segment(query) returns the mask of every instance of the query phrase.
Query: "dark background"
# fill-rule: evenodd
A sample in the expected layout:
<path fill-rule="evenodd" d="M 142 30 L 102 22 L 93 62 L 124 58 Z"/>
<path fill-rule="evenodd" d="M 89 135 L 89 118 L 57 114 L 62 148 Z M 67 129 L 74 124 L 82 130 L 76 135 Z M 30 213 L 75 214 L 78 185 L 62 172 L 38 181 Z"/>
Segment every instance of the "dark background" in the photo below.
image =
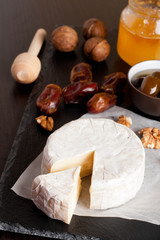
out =
<path fill-rule="evenodd" d="M 79 35 L 83 22 L 87 19 L 93 17 L 101 19 L 105 24 L 108 30 L 108 40 L 111 44 L 112 52 L 106 63 L 97 65 L 93 64 L 93 70 L 97 79 L 99 77 L 98 73 L 108 73 L 117 70 L 127 72 L 129 66 L 119 59 L 116 50 L 116 43 L 120 13 L 127 4 L 127 0 L 111 0 L 44 0 L 0 0 L 0 79 L 1 82 L 0 93 L 0 175 L 2 174 L 6 162 L 11 159 L 11 156 L 14 151 L 12 145 L 14 141 L 14 148 L 16 144 L 14 140 L 18 129 L 19 125 L 24 126 L 21 120 L 24 112 L 31 112 L 35 114 L 34 107 L 26 111 L 26 105 L 30 106 L 35 97 L 47 82 L 47 78 L 51 80 L 51 73 L 61 77 L 61 85 L 65 85 L 65 79 L 63 83 L 63 72 L 61 68 L 65 69 L 63 64 L 65 59 L 62 62 L 60 56 L 54 64 L 54 69 L 47 71 L 46 69 L 50 63 L 50 60 L 58 56 L 54 55 L 50 56 L 50 35 L 55 26 L 63 24 L 73 26 L 78 29 Z M 15 57 L 20 53 L 27 51 L 27 50 L 36 30 L 41 27 L 46 29 L 47 33 L 47 38 L 45 43 L 39 56 L 43 64 L 41 73 L 38 82 L 28 85 L 20 85 L 13 80 L 10 73 L 10 67 Z M 160 239 L 160 228 L 154 225 L 137 221 L 129 221 L 120 219 L 108 218 L 103 226 L 103 219 L 100 221 L 101 227 L 96 218 L 97 228 L 102 228 L 103 234 L 103 239 L 143 240 L 156 240 Z M 6 227 L 5 231 L 0 231 L 0 239 L 31 239 L 44 239 L 43 237 L 27 235 L 35 233 L 29 231 L 24 234 L 14 233 L 9 231 L 20 232 L 15 225 L 15 229 Z M 56 117 L 56 124 L 55 128 L 57 128 L 65 122 L 78 117 L 84 113 L 83 108 L 77 111 L 73 108 L 69 108 L 62 113 L 59 112 Z M 73 225 L 68 229 L 76 234 L 75 227 L 87 228 L 88 218 L 83 218 L 78 217 L 73 220 Z M 80 55 L 78 58 L 74 58 L 72 54 L 69 61 L 65 67 L 77 62 L 84 57 Z M 45 139 L 41 142 L 42 146 L 48 135 L 42 132 L 38 137 Z M 2 215 L 4 211 L 0 211 L 0 217 L 8 223 L 10 219 L 6 219 Z M 35 141 L 36 150 L 35 155 L 42 149 L 38 148 Z M 6 203 L 5 208 L 7 208 L 8 198 L 11 196 L 6 194 Z M 55 222 L 55 229 L 59 227 L 60 222 Z M 61 225 L 64 232 L 69 230 Z M 34 146 L 30 141 L 30 150 Z M 15 172 L 15 176 L 19 177 L 19 172 Z M 26 201 L 21 198 L 20 204 L 24 202 Z M 97 232 L 95 228 L 91 235 Z M 46 234 L 41 231 L 41 235 L 46 236 Z M 26 139 L 21 137 L 20 140 L 26 141 Z M 2 181 L 6 179 L 3 174 Z M 13 182 L 10 180 L 7 186 Z M 12 216 L 12 210 L 8 213 Z M 24 223 L 27 222 L 28 219 L 24 219 Z M 79 49 L 75 54 L 79 54 Z M 17 199 L 13 195 L 13 200 Z M 24 161 L 27 167 L 28 163 Z M 17 211 L 13 209 L 14 214 Z M 13 151 L 10 153 L 11 147 Z M 18 156 L 22 155 L 22 151 Z M 73 114 L 68 116 L 68 113 Z M 64 239 L 70 239 L 69 237 Z"/>

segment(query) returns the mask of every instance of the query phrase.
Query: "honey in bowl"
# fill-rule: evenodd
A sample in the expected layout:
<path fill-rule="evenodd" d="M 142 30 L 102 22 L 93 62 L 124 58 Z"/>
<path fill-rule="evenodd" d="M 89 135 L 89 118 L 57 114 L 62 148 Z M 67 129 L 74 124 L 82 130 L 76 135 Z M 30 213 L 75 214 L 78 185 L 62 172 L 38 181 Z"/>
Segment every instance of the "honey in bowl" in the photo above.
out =
<path fill-rule="evenodd" d="M 140 75 L 132 79 L 132 84 L 138 89 L 145 94 L 153 97 L 157 97 L 160 98 L 160 72 L 152 72 L 152 73 L 145 75 Z"/>
<path fill-rule="evenodd" d="M 160 1 L 150 0 L 129 0 L 128 6 L 122 11 L 120 19 L 118 38 L 117 45 L 117 50 L 120 57 L 127 63 L 132 66 L 137 63 L 147 60 L 155 60 L 160 59 Z"/>

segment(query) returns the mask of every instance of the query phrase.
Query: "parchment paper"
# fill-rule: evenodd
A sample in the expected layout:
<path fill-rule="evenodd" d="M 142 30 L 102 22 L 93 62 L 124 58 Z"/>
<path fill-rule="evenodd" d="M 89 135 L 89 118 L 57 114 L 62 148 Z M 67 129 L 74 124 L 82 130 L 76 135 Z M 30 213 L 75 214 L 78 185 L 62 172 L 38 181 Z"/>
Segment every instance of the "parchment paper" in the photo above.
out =
<path fill-rule="evenodd" d="M 84 178 L 82 185 L 82 191 L 76 208 L 74 214 L 81 216 L 108 217 L 118 217 L 128 219 L 132 219 L 149 222 L 155 224 L 160 225 L 160 150 L 154 149 L 149 149 L 145 148 L 146 160 L 145 175 L 143 184 L 140 190 L 137 194 L 136 197 L 123 205 L 119 207 L 106 210 L 89 210 L 89 195 L 88 191 L 90 182 L 90 178 L 88 177 Z M 148 119 L 138 115 L 126 109 L 119 107 L 115 106 L 102 113 L 96 114 L 86 114 L 81 117 L 84 118 L 96 118 L 100 117 L 109 118 L 117 121 L 118 117 L 123 114 L 124 115 L 132 118 L 132 122 L 131 129 L 137 134 L 139 129 L 146 127 L 155 127 L 160 128 L 160 123 L 157 121 Z M 22 174 L 12 188 L 13 191 L 20 196 L 30 199 L 30 195 L 31 185 L 33 180 L 36 176 L 40 174 L 40 169 L 42 152 L 28 167 Z"/>

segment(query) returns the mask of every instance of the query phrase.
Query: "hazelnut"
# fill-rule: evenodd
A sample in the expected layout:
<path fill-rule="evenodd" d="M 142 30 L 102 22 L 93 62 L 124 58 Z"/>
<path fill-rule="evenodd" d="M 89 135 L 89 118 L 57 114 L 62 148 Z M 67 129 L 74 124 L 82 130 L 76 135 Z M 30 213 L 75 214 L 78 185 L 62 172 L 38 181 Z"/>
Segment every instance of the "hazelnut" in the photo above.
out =
<path fill-rule="evenodd" d="M 110 46 L 107 40 L 102 38 L 96 37 L 94 37 L 87 40 L 84 45 L 84 54 L 90 59 L 97 62 L 100 62 L 106 59 L 108 56 L 110 52 Z"/>
<path fill-rule="evenodd" d="M 101 20 L 95 18 L 91 18 L 84 22 L 82 30 L 82 34 L 85 39 L 88 39 L 94 37 L 99 37 L 106 38 L 107 34 L 107 30 L 104 24 Z"/>
<path fill-rule="evenodd" d="M 76 31 L 72 28 L 68 26 L 64 25 L 59 27 L 58 27 L 52 32 L 51 39 L 52 45 L 58 50 L 62 52 L 69 52 L 73 51 L 76 47 L 78 43 L 78 35 Z"/>

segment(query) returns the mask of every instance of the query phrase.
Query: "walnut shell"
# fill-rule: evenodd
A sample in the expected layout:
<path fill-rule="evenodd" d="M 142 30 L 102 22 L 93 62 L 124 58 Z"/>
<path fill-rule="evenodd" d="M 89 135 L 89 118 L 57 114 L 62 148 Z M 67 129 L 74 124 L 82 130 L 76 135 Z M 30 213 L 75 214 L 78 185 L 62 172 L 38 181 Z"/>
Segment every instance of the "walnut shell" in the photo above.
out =
<path fill-rule="evenodd" d="M 100 38 L 98 37 L 94 37 L 87 40 L 84 45 L 84 54 L 90 59 L 94 61 L 99 62 L 104 61 L 108 56 L 110 52 L 110 45 L 106 39 Z"/>
<path fill-rule="evenodd" d="M 76 47 L 78 43 L 78 35 L 76 31 L 72 28 L 68 26 L 64 25 L 59 27 L 58 27 L 52 32 L 51 39 L 52 45 L 58 50 L 62 52 L 69 52 L 73 51 Z"/>
<path fill-rule="evenodd" d="M 94 37 L 99 37 L 106 38 L 107 34 L 107 30 L 105 25 L 104 24 L 101 20 L 95 18 L 91 18 L 91 19 L 86 20 L 83 25 L 82 30 L 82 34 L 85 39 L 88 39 Z"/>

